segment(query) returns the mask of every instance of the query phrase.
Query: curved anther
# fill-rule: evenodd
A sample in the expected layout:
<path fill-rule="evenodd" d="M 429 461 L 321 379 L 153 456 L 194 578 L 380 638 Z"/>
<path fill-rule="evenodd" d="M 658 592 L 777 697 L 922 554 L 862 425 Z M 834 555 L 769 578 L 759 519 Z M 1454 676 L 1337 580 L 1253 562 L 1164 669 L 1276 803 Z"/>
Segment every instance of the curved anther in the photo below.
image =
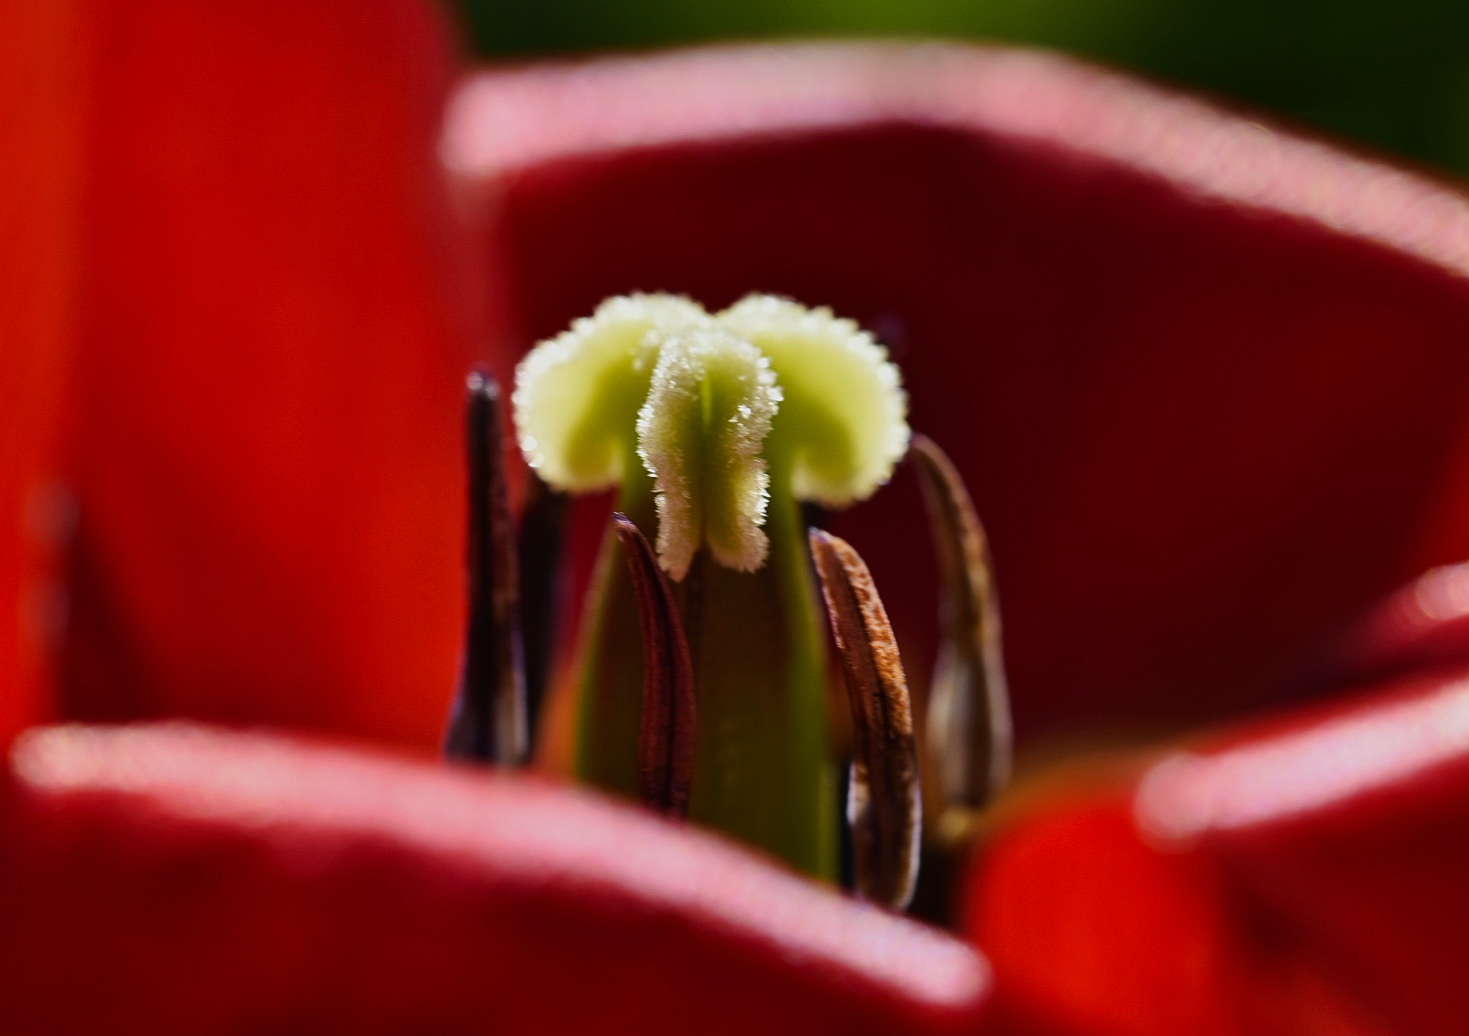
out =
<path fill-rule="evenodd" d="M 941 577 L 941 643 L 929 698 L 928 743 L 939 773 L 944 808 L 939 818 L 939 833 L 947 842 L 965 839 L 974 817 L 1009 781 L 1012 755 L 1012 731 L 1009 699 L 1002 654 L 999 606 L 985 533 L 960 475 L 943 451 L 928 437 L 915 434 L 909 452 L 928 507 Z"/>
<path fill-rule="evenodd" d="M 445 754 L 451 758 L 519 766 L 526 754 L 527 728 L 516 566 L 516 543 L 509 511 L 499 387 L 489 374 L 475 370 L 467 378 L 466 419 L 468 478 L 468 535 L 467 566 L 469 601 L 466 640 L 456 701 L 445 739 Z"/>
<path fill-rule="evenodd" d="M 680 818 L 686 815 L 693 768 L 695 709 L 692 664 L 689 649 L 670 586 L 647 539 L 626 516 L 614 512 L 613 523 L 624 552 L 637 603 L 643 644 L 644 672 L 638 751 L 639 798 L 643 805 L 665 815 Z"/>
<path fill-rule="evenodd" d="M 863 898 L 901 911 L 912 899 L 918 871 L 921 804 L 916 747 L 908 689 L 898 650 L 887 616 L 865 563 L 848 543 L 819 529 L 809 532 L 809 542 L 843 668 L 853 722 L 853 757 L 847 815 L 851 826 L 857 890 Z"/>

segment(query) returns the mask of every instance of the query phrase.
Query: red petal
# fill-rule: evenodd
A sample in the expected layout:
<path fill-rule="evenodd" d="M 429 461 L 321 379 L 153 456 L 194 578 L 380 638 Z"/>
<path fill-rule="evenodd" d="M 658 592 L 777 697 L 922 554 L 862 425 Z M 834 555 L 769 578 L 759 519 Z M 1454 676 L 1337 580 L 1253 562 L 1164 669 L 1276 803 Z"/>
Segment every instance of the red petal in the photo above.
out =
<path fill-rule="evenodd" d="M 1171 756 L 1152 768 L 1137 785 L 1019 820 L 986 854 L 972 890 L 971 931 L 992 956 L 999 982 L 1026 1004 L 1092 1032 L 1287 1034 L 1461 1033 L 1469 1029 L 1469 1000 L 1462 983 L 1469 901 L 1463 877 L 1469 858 L 1464 822 L 1469 796 L 1469 672 L 1451 679 L 1421 678 L 1381 689 L 1361 703 L 1322 709 L 1234 734 L 1220 748 Z"/>
<path fill-rule="evenodd" d="M 57 727 L 30 733 L 16 743 L 10 803 L 0 808 L 0 958 L 5 974 L 0 1023 L 8 1030 L 188 1032 L 225 1031 L 426 1031 L 706 1033 L 911 1033 L 976 1031 L 987 1011 L 988 971 L 983 960 L 957 940 L 818 888 L 711 837 L 578 793 L 525 781 L 181 725 L 117 728 Z"/>
<path fill-rule="evenodd" d="M 1436 567 L 1389 596 L 1357 622 L 1327 651 L 1326 666 L 1328 676 L 1338 682 L 1358 682 L 1437 667 L 1451 667 L 1469 664 L 1469 563 Z"/>
<path fill-rule="evenodd" d="M 89 212 L 72 478 L 81 506 L 63 706 L 69 716 L 99 718 L 174 714 L 325 728 L 428 746 L 436 744 L 452 685 L 461 622 L 459 393 L 470 350 L 466 296 L 436 156 L 440 107 L 454 63 L 435 7 L 417 0 L 268 0 L 243 4 L 201 4 L 188 0 L 111 0 L 95 6 Z"/>
<path fill-rule="evenodd" d="M 58 410 L 75 291 L 80 185 L 79 79 L 81 71 L 76 12 L 71 2 L 5 4 L 0 9 L 0 228 L 0 354 L 0 545 L 0 675 L 0 746 L 17 730 L 45 714 L 42 674 L 44 655 L 59 619 L 59 592 L 46 567 L 61 520 L 58 496 L 45 477 L 55 461 Z"/>
<path fill-rule="evenodd" d="M 1457 192 L 1056 56 L 957 47 L 798 46 L 715 50 L 482 75 L 460 91 L 448 135 L 449 160 L 490 209 L 483 244 L 498 273 L 500 340 L 510 348 L 555 331 L 608 294 L 633 289 L 683 291 L 718 306 L 749 290 L 778 291 L 861 318 L 895 343 L 911 389 L 914 425 L 940 441 L 966 474 L 994 544 L 1018 724 L 1022 735 L 1091 724 L 1174 724 L 1230 713 L 1294 693 L 1293 667 L 1308 645 L 1417 570 L 1469 555 L 1464 403 L 1469 392 L 1469 206 Z M 889 532 L 917 512 L 917 497 L 902 480 L 842 526 L 871 560 L 910 664 L 926 665 L 932 643 L 933 577 Z"/>

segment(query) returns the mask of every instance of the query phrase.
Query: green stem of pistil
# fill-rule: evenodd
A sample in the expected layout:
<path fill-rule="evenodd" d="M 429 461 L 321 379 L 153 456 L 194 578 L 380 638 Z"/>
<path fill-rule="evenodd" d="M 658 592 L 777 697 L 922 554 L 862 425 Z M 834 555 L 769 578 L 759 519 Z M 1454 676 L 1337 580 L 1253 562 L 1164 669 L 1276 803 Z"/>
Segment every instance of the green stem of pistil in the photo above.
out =
<path fill-rule="evenodd" d="M 697 704 L 695 761 L 689 818 L 773 853 L 804 872 L 834 881 L 837 874 L 836 778 L 828 741 L 825 693 L 825 649 L 799 508 L 789 491 L 789 473 L 772 470 L 772 496 L 765 528 L 770 540 L 769 560 L 755 573 L 740 573 L 720 566 L 701 550 L 685 580 L 677 586 L 694 665 Z M 604 542 L 594 585 L 590 632 L 583 657 L 577 767 L 581 778 L 631 798 L 637 793 L 636 757 L 642 678 L 642 655 L 635 602 L 615 542 Z M 630 478 L 618 506 L 651 538 L 656 531 L 651 494 Z"/>
<path fill-rule="evenodd" d="M 691 818 L 765 849 L 807 873 L 836 879 L 836 793 L 826 725 L 824 645 L 796 501 L 785 493 L 772 501 L 766 529 L 772 541 L 769 562 L 755 573 L 739 573 L 716 564 L 704 552 L 695 560 L 696 571 L 685 582 L 686 628 L 691 630 L 698 712 Z"/>

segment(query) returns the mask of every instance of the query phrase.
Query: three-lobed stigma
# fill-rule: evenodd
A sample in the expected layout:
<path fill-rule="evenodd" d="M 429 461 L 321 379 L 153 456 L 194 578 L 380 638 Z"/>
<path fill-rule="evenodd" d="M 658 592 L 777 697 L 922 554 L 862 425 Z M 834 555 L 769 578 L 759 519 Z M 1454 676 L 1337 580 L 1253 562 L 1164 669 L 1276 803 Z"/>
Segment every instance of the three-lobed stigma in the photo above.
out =
<path fill-rule="evenodd" d="M 760 568 L 769 552 L 764 524 L 772 492 L 837 507 L 865 498 L 885 482 L 908 447 L 907 402 L 898 370 L 882 347 L 852 321 L 772 295 L 751 295 L 717 315 L 680 296 L 652 294 L 613 297 L 561 335 L 538 344 L 518 368 L 513 410 L 522 453 L 541 478 L 558 489 L 582 493 L 623 483 L 640 468 L 650 477 L 659 521 L 657 548 L 660 564 L 676 581 L 683 579 L 697 550 L 705 547 L 719 564 L 743 572 Z"/>

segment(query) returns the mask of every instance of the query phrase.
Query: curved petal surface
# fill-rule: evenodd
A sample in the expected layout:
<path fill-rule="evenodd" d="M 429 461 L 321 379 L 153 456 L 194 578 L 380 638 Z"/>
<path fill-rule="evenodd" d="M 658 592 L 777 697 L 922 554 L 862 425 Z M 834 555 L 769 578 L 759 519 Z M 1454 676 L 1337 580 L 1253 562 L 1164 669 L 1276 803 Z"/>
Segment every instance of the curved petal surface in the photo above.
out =
<path fill-rule="evenodd" d="M 1171 753 L 1116 790 L 1051 803 L 1011 823 L 982 858 L 970 889 L 969 930 L 990 952 L 1001 985 L 1044 1015 L 1092 1033 L 1326 1034 L 1459 1033 L 1469 1026 L 1469 1002 L 1461 982 L 1469 904 L 1462 878 L 1469 856 L 1463 818 L 1469 806 L 1469 670 L 1403 678 L 1355 700 L 1265 722 L 1226 734 L 1209 746 Z"/>
<path fill-rule="evenodd" d="M 25 725 L 49 714 L 49 690 L 45 681 L 45 656 L 56 644 L 60 593 L 52 577 L 58 533 L 67 523 L 51 477 L 56 460 L 60 402 L 70 339 L 77 279 L 81 169 L 80 85 L 82 61 L 77 40 L 78 10 L 69 0 L 51 3 L 8 5 L 0 12 L 0 227 L 4 227 L 0 261 L 0 482 L 0 681 L 8 690 L 0 699 L 0 745 Z"/>
<path fill-rule="evenodd" d="M 471 354 L 469 286 L 435 151 L 442 104 L 455 64 L 437 6 L 417 0 L 274 0 L 245 4 L 112 0 L 89 6 L 88 212 L 76 394 L 67 471 L 81 517 L 70 555 L 71 622 L 62 675 L 61 715 L 92 720 L 173 714 L 328 729 L 430 748 L 436 744 L 452 687 L 462 620 L 459 392 Z"/>
<path fill-rule="evenodd" d="M 0 1011 L 7 1029 L 142 1031 L 439 1031 L 688 1033 L 923 1033 L 992 1031 L 985 960 L 958 940 L 817 887 L 721 841 L 577 792 L 515 779 L 182 724 L 112 728 L 64 726 L 34 730 L 17 741 L 0 817 Z"/>
<path fill-rule="evenodd" d="M 1006 615 L 1006 649 L 1020 737 L 1100 725 L 1165 729 L 1302 694 L 1297 668 L 1316 643 L 1412 573 L 1469 555 L 1465 427 L 1469 389 L 1469 206 L 1459 192 L 1197 102 L 1052 55 L 941 45 L 795 45 L 718 49 L 484 73 L 458 90 L 446 132 L 444 157 L 483 212 L 482 247 L 493 271 L 495 341 L 511 353 L 620 291 L 676 290 L 718 307 L 751 290 L 782 293 L 856 317 L 894 347 L 911 393 L 913 425 L 943 443 L 966 475 L 990 533 Z M 918 497 L 904 478 L 842 519 L 844 531 L 870 558 L 910 663 L 921 670 L 933 652 L 933 577 L 893 529 L 910 528 Z"/>

